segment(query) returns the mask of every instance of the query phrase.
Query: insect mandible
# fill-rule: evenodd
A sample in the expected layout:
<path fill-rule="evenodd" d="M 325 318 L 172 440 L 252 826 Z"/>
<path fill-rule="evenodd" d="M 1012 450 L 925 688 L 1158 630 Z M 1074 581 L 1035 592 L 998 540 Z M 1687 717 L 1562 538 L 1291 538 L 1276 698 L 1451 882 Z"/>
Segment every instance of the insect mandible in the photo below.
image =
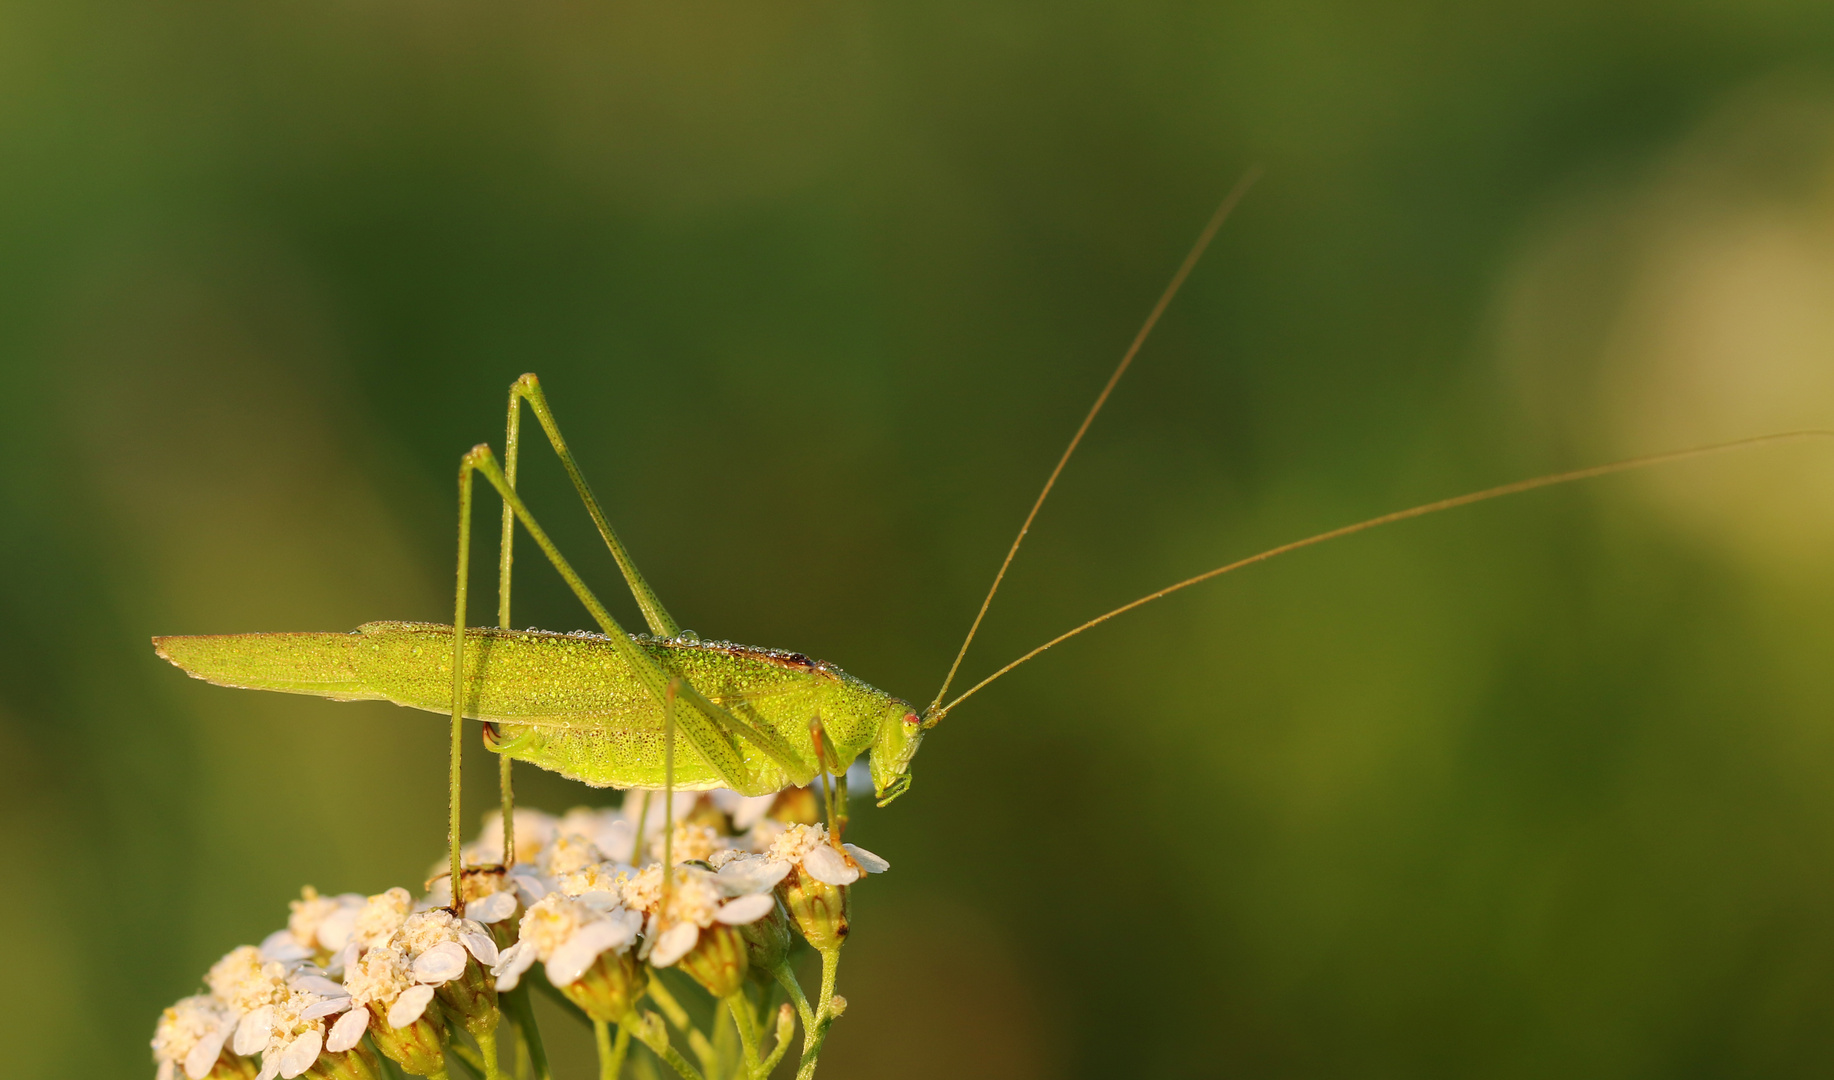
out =
<path fill-rule="evenodd" d="M 1177 291 L 1255 177 L 1252 172 L 1238 183 L 1207 223 L 1070 440 L 1031 507 L 932 702 L 921 710 L 832 666 L 797 653 L 702 639 L 682 630 L 641 574 L 598 503 L 566 443 L 536 376 L 526 373 L 511 386 L 503 459 L 483 443 L 464 454 L 459 471 L 460 523 L 453 625 L 374 621 L 348 633 L 269 633 L 154 637 L 157 653 L 192 676 L 218 685 L 306 694 L 337 700 L 381 700 L 451 716 L 449 832 L 453 897 L 459 896 L 459 775 L 464 719 L 482 720 L 485 746 L 499 755 L 504 821 L 511 821 L 510 761 L 521 760 L 595 786 L 700 789 L 723 787 L 751 796 L 832 779 L 844 807 L 846 771 L 859 755 L 867 753 L 875 795 L 882 806 L 909 790 L 912 760 L 928 730 L 970 695 L 1064 640 L 1153 600 L 1277 555 L 1375 527 L 1518 492 L 1765 443 L 1834 436 L 1828 429 L 1789 431 L 1656 454 L 1515 482 L 1394 512 L 1274 547 L 1169 585 L 1076 626 L 1007 664 L 945 704 L 945 697 L 1012 560 L 1063 469 Z M 523 404 L 536 418 L 637 601 L 649 632 L 630 634 L 616 621 L 543 530 L 516 491 Z M 509 629 L 513 544 L 519 522 L 600 627 L 597 634 Z M 502 497 L 497 628 L 466 626 L 474 477 L 481 475 Z M 505 862 L 513 861 L 513 833 L 505 838 Z"/>

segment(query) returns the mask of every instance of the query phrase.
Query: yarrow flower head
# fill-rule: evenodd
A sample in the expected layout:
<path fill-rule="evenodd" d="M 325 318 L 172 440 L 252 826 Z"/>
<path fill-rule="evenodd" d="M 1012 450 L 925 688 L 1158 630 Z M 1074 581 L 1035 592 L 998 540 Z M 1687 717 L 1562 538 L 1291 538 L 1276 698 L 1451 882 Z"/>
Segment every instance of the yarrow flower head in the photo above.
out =
<path fill-rule="evenodd" d="M 404 923 L 416 906 L 412 896 L 405 888 L 395 887 L 381 893 L 370 896 L 354 918 L 349 943 L 354 943 L 360 952 L 386 942 Z"/>
<path fill-rule="evenodd" d="M 276 1075 L 286 1080 L 298 1077 L 316 1062 L 324 1046 L 326 1005 L 337 1005 L 337 1000 L 305 990 L 293 990 L 281 1001 L 263 1007 L 251 1016 L 260 1018 L 260 1023 L 249 1027 L 265 1035 L 265 1042 L 258 1048 L 264 1062 L 256 1080 L 272 1080 Z"/>
<path fill-rule="evenodd" d="M 621 894 L 628 907 L 646 916 L 644 958 L 656 968 L 679 965 L 718 998 L 734 993 L 747 974 L 749 963 L 744 940 L 736 928 L 766 918 L 776 906 L 768 885 L 758 888 L 754 883 L 725 881 L 702 865 L 683 864 L 673 867 L 665 880 L 661 864 L 655 864 L 624 883 Z"/>
<path fill-rule="evenodd" d="M 596 1020 L 622 1020 L 645 985 L 641 969 L 628 955 L 642 924 L 641 914 L 616 905 L 607 910 L 555 892 L 542 899 L 529 909 L 521 921 L 519 941 L 503 952 L 493 970 L 499 992 L 513 989 L 526 971 L 538 961 L 544 962 L 546 978 Z"/>
<path fill-rule="evenodd" d="M 649 993 L 672 1018 L 682 1014 L 652 977 L 655 969 L 676 966 L 735 1012 L 750 1056 L 706 1075 L 765 1075 L 787 1050 L 797 1014 L 787 1005 L 777 1012 L 776 1047 L 767 1060 L 745 980 L 791 980 L 792 925 L 826 956 L 821 1010 L 806 1009 L 805 1073 L 844 1000 L 832 995 L 833 949 L 846 937 L 849 888 L 863 875 L 887 869 L 884 860 L 852 845 L 839 844 L 815 818 L 820 802 L 806 789 L 772 795 L 631 791 L 620 809 L 577 809 L 558 817 L 531 810 L 515 812 L 514 863 L 501 866 L 505 838 L 500 814 L 490 815 L 480 836 L 466 846 L 456 905 L 446 863 L 438 865 L 422 899 L 401 887 L 370 895 L 325 895 L 308 885 L 290 905 L 286 925 L 255 945 L 236 948 L 212 965 L 204 980 L 208 992 L 183 999 L 161 1014 L 151 1045 L 160 1080 L 382 1080 L 377 1050 L 413 1075 L 447 1077 L 447 1053 L 494 1064 L 501 993 L 514 994 L 532 968 L 594 1020 L 618 1024 L 662 1058 L 672 1054 L 669 1026 L 637 1004 Z M 506 1011 L 518 1025 L 534 1022 L 526 1002 Z"/>
<path fill-rule="evenodd" d="M 371 1033 L 382 1053 L 413 1074 L 432 1075 L 444 1068 L 444 1047 L 449 1037 L 442 1010 L 433 1004 L 437 988 L 416 978 L 409 957 L 394 944 L 385 944 L 366 951 L 345 976 L 352 1006 L 333 1026 L 326 1046 L 331 1049 L 345 1049 L 357 1045 L 365 1033 Z"/>
<path fill-rule="evenodd" d="M 737 854 L 720 859 L 718 873 L 733 880 L 733 887 L 766 883 L 777 888 L 803 937 L 820 951 L 838 947 L 850 932 L 851 886 L 865 874 L 887 871 L 890 865 L 877 855 L 851 844 L 834 844 L 824 825 L 793 824 L 784 829 L 761 855 Z"/>
<path fill-rule="evenodd" d="M 235 1026 L 235 1019 L 228 1006 L 212 995 L 199 995 L 183 999 L 165 1010 L 157 1024 L 151 1045 L 158 1068 L 157 1080 L 175 1080 L 179 1073 L 191 1080 L 226 1080 L 230 1077 L 254 1077 L 255 1070 L 251 1063 L 226 1052 L 226 1043 Z"/>
<path fill-rule="evenodd" d="M 289 903 L 290 913 L 286 933 L 291 943 L 322 962 L 327 961 L 349 943 L 357 918 L 366 906 L 366 898 L 358 894 L 343 894 L 331 897 L 322 896 L 310 885 L 302 889 L 301 899 Z"/>

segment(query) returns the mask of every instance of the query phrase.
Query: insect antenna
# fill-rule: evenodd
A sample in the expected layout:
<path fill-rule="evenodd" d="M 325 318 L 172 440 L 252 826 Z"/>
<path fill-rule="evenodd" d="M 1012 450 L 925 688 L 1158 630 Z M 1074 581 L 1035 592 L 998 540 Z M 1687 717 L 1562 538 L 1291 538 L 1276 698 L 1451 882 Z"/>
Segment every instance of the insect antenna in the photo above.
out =
<path fill-rule="evenodd" d="M 1006 554 L 937 694 L 924 714 L 926 727 L 941 717 L 937 710 L 948 690 L 1007 572 L 1037 515 L 1067 463 L 1122 376 L 1126 372 L 1161 317 L 1222 225 L 1260 175 L 1260 166 L 1253 166 L 1246 172 L 1221 202 L 1157 301 L 1051 471 Z"/>
<path fill-rule="evenodd" d="M 1589 467 L 1522 480 L 1389 513 L 1276 546 L 1159 589 L 1087 621 L 1037 647 L 995 671 L 940 709 L 933 707 L 926 715 L 926 726 L 936 722 L 969 697 L 1012 670 L 1066 640 L 1122 614 L 1186 588 L 1293 551 L 1382 526 L 1509 495 L 1557 485 L 1778 442 L 1834 437 L 1834 429 L 1806 429 L 1741 438 L 1736 440 L 1647 455 Z"/>

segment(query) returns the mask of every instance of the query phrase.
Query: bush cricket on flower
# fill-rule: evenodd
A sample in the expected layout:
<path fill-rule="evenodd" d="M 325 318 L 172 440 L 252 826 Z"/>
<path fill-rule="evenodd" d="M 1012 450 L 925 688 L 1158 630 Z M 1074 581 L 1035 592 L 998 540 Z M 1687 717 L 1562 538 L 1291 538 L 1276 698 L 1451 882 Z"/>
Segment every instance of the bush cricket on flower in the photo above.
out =
<path fill-rule="evenodd" d="M 1814 429 L 1775 433 L 1645 456 L 1523 480 L 1378 516 L 1269 549 L 1162 588 L 1081 624 L 1022 655 L 945 704 L 944 698 L 1014 557 L 1069 459 L 1206 247 L 1257 176 L 1250 171 L 1219 206 L 1153 308 L 1054 467 L 1004 558 L 937 695 L 923 711 L 828 664 L 797 653 L 700 638 L 679 626 L 642 575 L 587 484 L 534 374 L 525 374 L 511 386 L 502 462 L 485 443 L 464 454 L 459 472 L 459 551 L 454 624 L 465 624 L 474 476 L 482 475 L 503 499 L 499 576 L 499 616 L 496 628 L 401 622 L 371 622 L 352 632 L 163 636 L 152 639 L 159 655 L 199 679 L 223 686 L 306 694 L 342 701 L 379 699 L 452 717 L 451 837 L 454 880 L 458 873 L 458 773 L 463 719 L 482 720 L 485 746 L 501 756 L 508 816 L 508 760 L 522 760 L 595 786 L 730 790 L 756 796 L 829 778 L 842 785 L 850 763 L 867 753 L 876 797 L 883 806 L 910 788 L 912 760 L 926 732 L 969 696 L 1058 643 L 1155 599 L 1281 554 L 1386 524 L 1524 491 L 1767 443 L 1834 436 L 1834 431 Z M 643 614 L 649 633 L 629 633 L 617 622 L 550 539 L 515 490 L 524 402 L 536 417 Z M 519 521 L 600 627 L 599 635 L 510 629 L 513 542 Z"/>
<path fill-rule="evenodd" d="M 449 900 L 454 918 L 465 915 L 459 789 L 464 719 L 482 721 L 485 746 L 500 756 L 503 873 L 516 864 L 516 831 L 509 764 L 518 759 L 595 786 L 662 790 L 665 823 L 648 924 L 637 908 L 622 908 L 622 949 L 644 934 L 642 961 L 617 952 L 625 968 L 676 963 L 728 1003 L 742 1031 L 755 1019 L 742 993 L 745 949 L 762 947 L 718 913 L 743 907 L 751 927 L 772 904 L 770 888 L 794 872 L 783 891 L 803 938 L 823 954 L 823 986 L 818 1010 L 792 989 L 805 1030 L 802 1075 L 812 1075 L 822 1037 L 845 1003 L 833 994 L 837 949 L 846 932 L 845 893 L 807 901 L 819 919 L 797 908 L 801 894 L 885 865 L 873 855 L 843 845 L 848 766 L 865 753 L 878 804 L 888 804 L 910 788 L 912 760 L 928 730 L 969 697 L 1055 645 L 1137 607 L 1229 572 L 1331 539 L 1504 495 L 1768 443 L 1834 437 L 1827 429 L 1789 431 L 1660 453 L 1528 479 L 1393 512 L 1284 544 L 1173 583 L 1061 633 L 948 699 L 948 692 L 1009 567 L 1066 465 L 1201 255 L 1255 178 L 1251 171 L 1217 207 L 1062 452 L 1014 538 L 934 698 L 921 710 L 830 665 L 797 653 L 704 639 L 680 627 L 645 580 L 593 494 L 533 373 L 511 386 L 502 459 L 481 443 L 460 460 L 457 570 L 453 624 L 374 622 L 350 632 L 155 637 L 158 654 L 195 677 L 220 685 L 349 700 L 381 700 L 450 716 Z M 754 797 L 817 784 L 827 808 L 826 831 L 796 833 L 796 844 L 734 857 L 751 892 L 721 902 L 698 928 L 664 921 L 672 889 L 713 889 L 697 868 L 678 881 L 673 854 L 675 790 L 724 789 Z M 543 529 L 517 492 L 523 405 L 531 410 L 636 600 L 648 632 L 630 633 L 612 616 Z M 510 629 L 514 542 L 520 525 L 595 620 L 599 634 Z M 502 497 L 497 627 L 467 626 L 473 494 L 479 475 Z M 623 1060 L 610 1046 L 607 1024 L 619 1025 L 619 1048 L 635 1035 L 685 1077 L 693 1071 L 669 1049 L 659 1022 L 635 1016 L 629 993 L 594 1019 L 604 1061 Z M 564 952 L 582 934 L 611 935 L 603 913 L 556 893 L 539 902 L 552 939 L 542 955 Z M 537 955 L 537 943 L 529 935 L 493 971 L 506 994 Z M 183 1014 L 209 1029 L 216 998 Z M 751 1075 L 763 1075 L 754 1033 L 745 1043 Z M 361 1037 L 365 1020 L 352 1023 L 344 1052 Z M 729 954 L 739 957 L 723 968 L 708 959 Z M 781 1025 L 774 1062 L 786 1048 Z M 464 954 L 441 944 L 462 968 Z M 505 912 L 535 911 L 511 902 Z M 647 801 L 636 818 L 640 838 Z"/>

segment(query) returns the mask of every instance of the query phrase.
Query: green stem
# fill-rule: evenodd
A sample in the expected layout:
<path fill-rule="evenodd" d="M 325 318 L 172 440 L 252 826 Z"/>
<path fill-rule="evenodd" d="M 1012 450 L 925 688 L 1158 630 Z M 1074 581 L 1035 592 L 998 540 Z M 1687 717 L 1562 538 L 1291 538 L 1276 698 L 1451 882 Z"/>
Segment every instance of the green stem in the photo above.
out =
<path fill-rule="evenodd" d="M 652 977 L 647 985 L 647 993 L 660 1007 L 672 1026 L 683 1032 L 691 1030 L 690 1020 L 686 1011 L 667 989 L 659 977 Z"/>
<path fill-rule="evenodd" d="M 614 1080 L 620 1075 L 629 1050 L 630 1040 L 630 1032 L 620 1024 L 615 1038 L 610 1065 L 606 1074 Z"/>
<path fill-rule="evenodd" d="M 502 1080 L 495 1029 L 474 1035 L 478 1044 L 483 1066 L 485 1080 Z"/>
<path fill-rule="evenodd" d="M 838 945 L 821 951 L 822 961 L 822 979 L 820 993 L 819 1015 L 824 1020 L 830 1019 L 829 1012 L 835 989 L 839 955 Z"/>
<path fill-rule="evenodd" d="M 519 1049 L 527 1051 L 536 1080 L 553 1080 L 544 1045 L 534 1013 L 527 983 L 523 983 L 513 990 L 499 994 L 499 1001 L 521 1035 Z"/>
<path fill-rule="evenodd" d="M 485 1069 L 483 1061 L 478 1052 L 454 1039 L 447 1044 L 447 1051 L 479 1075 L 484 1075 Z"/>
<path fill-rule="evenodd" d="M 697 1027 L 688 1032 L 689 1046 L 701 1063 L 701 1068 L 708 1074 L 719 1075 L 719 1056 L 713 1045 Z"/>
<path fill-rule="evenodd" d="M 744 1055 L 744 1061 L 748 1071 L 755 1072 L 759 1064 L 759 1051 L 755 1021 L 750 1005 L 742 988 L 724 1000 L 737 1028 Z"/>
<path fill-rule="evenodd" d="M 805 1046 L 797 1074 L 797 1080 L 812 1080 L 826 1034 L 834 1019 L 830 1009 L 834 994 L 839 955 L 838 946 L 822 950 L 822 978 L 817 1021 L 813 1029 L 805 1035 Z"/>
<path fill-rule="evenodd" d="M 629 1044 L 629 1031 L 622 1025 L 618 1026 L 615 1042 L 610 1034 L 611 1025 L 602 1021 L 594 1021 L 594 1030 L 600 1066 L 600 1080 L 619 1080 Z"/>
<path fill-rule="evenodd" d="M 668 1064 L 685 1080 L 704 1080 L 702 1074 L 683 1058 L 670 1042 L 666 1030 L 659 1017 L 652 1013 L 640 1018 L 634 1012 L 627 1015 L 620 1025 L 630 1031 L 654 1053 Z"/>
<path fill-rule="evenodd" d="M 787 962 L 781 962 L 772 972 L 774 978 L 783 986 L 790 998 L 802 1023 L 804 1031 L 804 1048 L 805 1052 L 810 1044 L 816 1024 L 815 1016 L 799 983 Z"/>
<path fill-rule="evenodd" d="M 752 1073 L 754 1080 L 766 1080 L 786 1055 L 794 1030 L 794 1020 L 791 1012 L 781 1010 L 775 1032 L 776 1042 L 770 1054 Z"/>

